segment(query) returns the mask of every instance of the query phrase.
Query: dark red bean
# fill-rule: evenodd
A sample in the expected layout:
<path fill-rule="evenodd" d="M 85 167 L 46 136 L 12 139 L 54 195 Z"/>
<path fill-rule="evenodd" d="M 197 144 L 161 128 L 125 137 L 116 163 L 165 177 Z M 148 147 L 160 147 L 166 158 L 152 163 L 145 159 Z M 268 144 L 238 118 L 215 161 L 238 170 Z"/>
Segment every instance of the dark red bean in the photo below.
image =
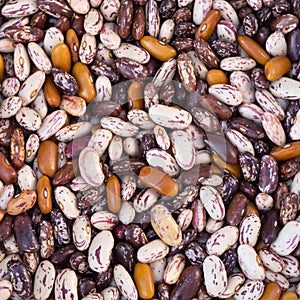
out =
<path fill-rule="evenodd" d="M 277 210 L 273 209 L 266 214 L 262 222 L 261 231 L 261 238 L 263 242 L 269 245 L 270 244 L 276 240 L 279 229 L 279 223 L 280 225 L 279 218 L 279 213 Z"/>
<path fill-rule="evenodd" d="M 17 215 L 14 221 L 14 235 L 19 249 L 23 252 L 35 252 L 39 251 L 40 246 L 37 239 L 32 227 L 32 222 L 31 218 L 27 215 L 26 214 Z"/>
<path fill-rule="evenodd" d="M 233 198 L 230 202 L 226 212 L 226 221 L 231 225 L 239 225 L 243 218 L 245 213 L 246 206 L 249 200 L 248 199 L 245 195 L 239 192 L 240 193 L 235 194 Z"/>
<path fill-rule="evenodd" d="M 200 288 L 200 287 L 202 280 L 202 271 L 200 267 L 196 266 L 190 266 L 185 269 L 182 273 L 176 285 L 172 291 L 170 297 L 171 300 L 180 300 L 178 299 L 192 300 L 197 294 Z"/>
<path fill-rule="evenodd" d="M 14 219 L 13 217 L 7 214 L 5 214 L 1 222 L 0 223 L 0 240 L 1 242 L 8 238 L 11 235 L 12 231 L 12 226 Z"/>

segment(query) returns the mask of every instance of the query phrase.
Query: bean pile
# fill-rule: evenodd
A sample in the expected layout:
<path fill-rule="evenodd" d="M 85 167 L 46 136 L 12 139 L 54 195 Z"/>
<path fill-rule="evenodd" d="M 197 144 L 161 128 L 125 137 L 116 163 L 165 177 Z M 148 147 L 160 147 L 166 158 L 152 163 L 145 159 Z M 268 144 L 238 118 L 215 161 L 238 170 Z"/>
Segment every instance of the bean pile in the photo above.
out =
<path fill-rule="evenodd" d="M 249 300 L 295 300 L 300 298 L 300 163 L 300 0 L 100 0 L 1 0 L 0 24 L 0 299 L 112 300 L 125 299 L 196 300 L 222 299 Z"/>

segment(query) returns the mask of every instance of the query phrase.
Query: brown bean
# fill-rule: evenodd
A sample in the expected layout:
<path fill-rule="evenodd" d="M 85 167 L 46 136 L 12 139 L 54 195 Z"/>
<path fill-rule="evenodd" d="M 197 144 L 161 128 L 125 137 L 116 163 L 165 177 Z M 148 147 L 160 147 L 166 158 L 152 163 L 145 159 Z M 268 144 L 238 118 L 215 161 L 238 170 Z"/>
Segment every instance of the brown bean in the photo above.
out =
<path fill-rule="evenodd" d="M 235 194 L 228 207 L 226 213 L 226 221 L 231 225 L 239 225 L 243 218 L 245 213 L 246 206 L 249 200 L 248 199 L 245 195 L 241 193 L 236 193 L 238 194 Z"/>
<path fill-rule="evenodd" d="M 200 287 L 202 280 L 202 270 L 197 266 L 190 266 L 185 269 L 181 275 L 176 285 L 172 291 L 170 297 L 171 300 L 180 299 L 192 300 L 197 294 L 200 288 Z"/>
<path fill-rule="evenodd" d="M 145 30 L 145 26 L 146 22 L 145 19 L 145 15 L 144 8 L 142 7 L 137 7 L 134 14 L 132 28 L 132 35 L 136 40 L 140 40 L 143 38 Z"/>
<path fill-rule="evenodd" d="M 33 15 L 33 16 L 30 21 L 30 26 L 38 28 L 43 29 L 47 21 L 47 16 L 45 12 L 41 11 L 40 11 Z"/>
<path fill-rule="evenodd" d="M 71 54 L 72 62 L 75 63 L 78 61 L 79 57 L 79 41 L 76 33 L 74 29 L 71 28 L 67 30 L 66 37 L 66 43 L 69 47 Z"/>
<path fill-rule="evenodd" d="M 52 208 L 52 189 L 50 181 L 48 177 L 44 175 L 40 177 L 37 183 L 37 189 L 38 205 L 40 209 L 43 214 L 47 214 L 51 212 Z"/>
<path fill-rule="evenodd" d="M 217 98 L 210 94 L 204 94 L 199 97 L 199 104 L 204 108 L 216 114 L 217 117 L 222 120 L 227 120 L 231 118 L 232 114 L 232 112 L 228 106 L 222 102 L 217 99 Z"/>
<path fill-rule="evenodd" d="M 59 91 L 54 83 L 53 79 L 49 76 L 47 76 L 45 81 L 43 89 L 45 98 L 48 104 L 52 107 L 59 107 L 59 106 L 61 102 L 61 96 Z"/>
<path fill-rule="evenodd" d="M 9 162 L 5 156 L 1 151 L 0 153 L 0 180 L 2 180 L 4 184 L 11 184 L 16 182 L 17 180 L 17 173 L 16 171 Z"/>
<path fill-rule="evenodd" d="M 48 176 L 52 178 L 55 174 L 57 170 L 58 149 L 57 145 L 52 141 L 50 140 L 46 140 L 41 143 L 38 152 L 37 160 L 38 164 L 38 167 L 41 173 Z"/>
<path fill-rule="evenodd" d="M 72 74 L 76 80 L 78 84 L 78 95 L 86 100 L 87 103 L 89 103 L 95 98 L 96 94 L 96 92 L 92 76 L 87 66 L 80 62 L 76 62 L 72 69 Z"/>
<path fill-rule="evenodd" d="M 11 137 L 10 146 L 10 156 L 12 164 L 15 168 L 19 169 L 23 166 L 25 158 L 25 147 L 24 136 L 22 131 L 20 128 L 16 128 L 13 132 Z"/>
<path fill-rule="evenodd" d="M 118 32 L 121 38 L 126 39 L 129 34 L 133 19 L 133 4 L 132 0 L 122 0 L 121 3 L 118 14 Z"/>
<path fill-rule="evenodd" d="M 75 168 L 76 168 L 73 163 L 73 161 L 68 161 L 62 168 L 57 171 L 53 178 L 52 183 L 52 184 L 57 186 L 60 185 L 64 185 L 68 183 L 73 179 L 75 178 Z"/>
<path fill-rule="evenodd" d="M 107 201 L 109 211 L 113 212 L 114 213 L 118 213 L 121 208 L 121 190 L 120 183 L 118 179 L 115 175 L 113 175 L 109 177 L 106 183 Z"/>

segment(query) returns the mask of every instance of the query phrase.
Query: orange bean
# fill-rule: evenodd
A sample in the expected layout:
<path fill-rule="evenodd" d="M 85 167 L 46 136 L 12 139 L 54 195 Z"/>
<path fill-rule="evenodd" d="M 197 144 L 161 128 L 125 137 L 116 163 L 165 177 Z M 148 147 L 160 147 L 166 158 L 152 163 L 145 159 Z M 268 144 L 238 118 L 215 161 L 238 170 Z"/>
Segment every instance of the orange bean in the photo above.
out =
<path fill-rule="evenodd" d="M 166 61 L 171 58 L 174 58 L 177 54 L 176 50 L 171 46 L 160 41 L 154 37 L 150 36 L 144 36 L 140 41 L 142 47 L 146 49 L 152 56 L 161 61 Z"/>
<path fill-rule="evenodd" d="M 259 44 L 249 37 L 244 35 L 239 35 L 238 38 L 238 42 L 242 49 L 250 56 L 260 64 L 263 65 L 265 65 L 268 60 L 270 60 L 270 56 L 268 54 Z"/>
<path fill-rule="evenodd" d="M 5 214 L 4 210 L 2 209 L 0 209 L 0 223 L 2 221 Z"/>
<path fill-rule="evenodd" d="M 259 214 L 258 210 L 253 202 L 248 202 L 246 206 L 245 215 L 245 217 L 250 215 L 254 214 L 258 216 L 259 216 Z"/>
<path fill-rule="evenodd" d="M 69 47 L 64 43 L 63 43 L 56 44 L 51 53 L 51 59 L 53 67 L 58 68 L 60 68 L 66 71 L 66 72 L 70 72 L 71 68 L 72 59 L 71 57 L 71 53 Z"/>
<path fill-rule="evenodd" d="M 71 58 L 73 63 L 74 63 L 78 62 L 79 58 L 79 40 L 76 33 L 74 29 L 70 28 L 66 33 L 66 43 L 69 47 L 70 53 L 71 51 Z"/>
<path fill-rule="evenodd" d="M 152 188 L 154 190 L 158 193 L 166 196 L 173 197 L 177 195 L 178 191 L 178 185 L 176 181 L 171 177 L 165 173 L 154 168 L 149 166 L 145 166 L 140 170 L 139 177 L 142 183 L 148 187 Z"/>
<path fill-rule="evenodd" d="M 32 208 L 36 201 L 37 197 L 36 192 L 33 190 L 26 190 L 24 191 L 23 191 L 17 196 L 11 199 L 7 204 L 6 210 L 8 214 L 13 215 L 17 215 L 22 213 Z"/>
<path fill-rule="evenodd" d="M 39 171 L 44 175 L 46 175 L 52 178 L 55 174 L 57 170 L 58 154 L 58 149 L 57 144 L 50 140 L 46 140 L 48 141 L 43 141 L 40 145 L 38 152 L 37 161 Z"/>
<path fill-rule="evenodd" d="M 281 291 L 282 290 L 280 286 L 276 283 L 275 282 L 271 282 L 266 285 L 266 286 L 263 294 L 260 299 L 261 300 L 278 300 L 280 299 Z"/>
<path fill-rule="evenodd" d="M 4 78 L 5 71 L 5 67 L 3 58 L 1 54 L 0 55 L 0 82 L 2 82 Z"/>
<path fill-rule="evenodd" d="M 288 57 L 284 56 L 278 56 L 271 59 L 265 64 L 264 71 L 266 77 L 269 81 L 273 81 L 278 79 L 291 70 L 292 66 L 292 65 Z"/>
<path fill-rule="evenodd" d="M 44 175 L 41 177 L 40 177 L 37 183 L 37 189 L 38 205 L 40 209 L 43 214 L 47 214 L 51 212 L 52 208 L 52 189 L 50 181 L 48 177 Z"/>
<path fill-rule="evenodd" d="M 54 83 L 52 78 L 49 76 L 47 76 L 45 81 L 43 89 L 44 91 L 44 95 L 47 102 L 51 107 L 59 107 L 61 102 L 61 95 Z"/>
<path fill-rule="evenodd" d="M 139 82 L 137 81 L 133 81 L 128 88 L 127 93 L 129 110 L 132 109 L 143 109 L 144 105 L 144 100 L 143 85 Z"/>
<path fill-rule="evenodd" d="M 121 207 L 121 189 L 119 180 L 114 174 L 107 179 L 106 187 L 107 199 L 108 209 L 113 213 L 118 213 Z"/>
<path fill-rule="evenodd" d="M 225 73 L 221 70 L 216 69 L 212 69 L 208 71 L 206 75 L 206 80 L 209 85 L 220 84 L 226 84 L 228 83 L 228 79 Z"/>
<path fill-rule="evenodd" d="M 288 292 L 284 292 L 281 297 L 280 300 L 297 300 L 299 299 L 296 293 L 291 291 L 286 291 Z"/>
<path fill-rule="evenodd" d="M 300 157 L 300 141 L 296 141 L 298 142 L 293 142 L 285 145 L 276 147 L 271 150 L 270 155 L 276 159 L 278 161 L 285 161 L 290 159 L 297 158 L 299 155 Z"/>
<path fill-rule="evenodd" d="M 152 271 L 149 265 L 145 263 L 138 263 L 135 265 L 134 272 L 134 281 L 136 285 L 138 292 L 140 298 L 145 299 L 151 299 L 154 295 L 154 279 Z"/>
<path fill-rule="evenodd" d="M 220 10 L 216 9 L 212 9 L 205 17 L 203 21 L 198 28 L 195 35 L 195 39 L 201 38 L 204 40 L 208 40 L 209 38 L 212 34 L 216 27 L 218 23 L 221 18 L 221 14 Z"/>
<path fill-rule="evenodd" d="M 92 76 L 87 66 L 81 62 L 78 62 L 73 66 L 72 73 L 78 84 L 78 96 L 79 96 L 85 99 L 87 103 L 89 103 L 95 98 L 96 94 L 96 92 Z"/>

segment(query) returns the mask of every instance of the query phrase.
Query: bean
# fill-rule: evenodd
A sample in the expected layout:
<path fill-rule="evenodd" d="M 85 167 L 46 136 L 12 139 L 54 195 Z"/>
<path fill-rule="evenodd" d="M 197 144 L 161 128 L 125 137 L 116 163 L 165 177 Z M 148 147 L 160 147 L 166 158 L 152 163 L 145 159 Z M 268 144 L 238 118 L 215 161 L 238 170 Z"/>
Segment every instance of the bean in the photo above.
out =
<path fill-rule="evenodd" d="M 23 263 L 17 260 L 12 260 L 7 264 L 11 279 L 13 288 L 17 295 L 21 297 L 26 298 L 28 297 L 32 294 L 33 288 L 32 280 L 30 275 Z M 20 277 L 18 276 L 21 275 Z"/>
<path fill-rule="evenodd" d="M 197 30 L 195 36 L 196 39 L 201 38 L 205 40 L 208 40 L 212 33 L 215 29 L 221 17 L 221 14 L 220 10 L 216 9 L 212 9 L 205 17 Z"/>
<path fill-rule="evenodd" d="M 119 299 L 155 299 L 207 299 L 214 297 L 233 299 L 296 298 L 299 249 L 298 211 L 300 190 L 300 174 L 297 161 L 299 154 L 299 39 L 299 1 L 273 0 L 190 1 L 101 0 L 79 1 L 21 0 L 17 3 L 1 1 L 2 13 L 0 20 L 0 80 L 3 97 L 0 108 L 0 236 L 4 248 L 0 252 L 1 287 L 7 285 L 7 295 L 3 291 L 2 298 Z"/>
<path fill-rule="evenodd" d="M 22 214 L 20 214 L 15 218 L 14 223 L 14 233 L 16 240 L 18 246 L 21 251 L 30 253 L 32 252 L 36 252 L 39 250 L 39 246 L 38 241 L 33 231 L 31 219 L 28 215 Z"/>
<path fill-rule="evenodd" d="M 72 74 L 78 83 L 78 95 L 86 100 L 87 103 L 89 103 L 95 98 L 96 94 L 96 93 L 92 77 L 90 72 L 86 65 L 80 62 L 76 62 L 72 69 Z"/>
<path fill-rule="evenodd" d="M 41 172 L 45 175 L 52 177 L 54 176 L 57 170 L 57 161 L 58 151 L 57 146 L 54 142 L 50 141 L 45 141 L 40 144 L 40 146 L 38 152 L 38 167 Z"/>
<path fill-rule="evenodd" d="M 265 65 L 265 69 L 264 70 L 266 78 L 270 81 L 273 81 L 278 79 L 291 70 L 291 63 L 289 59 L 287 57 L 283 56 L 278 56 L 278 57 L 270 59 Z"/>
<path fill-rule="evenodd" d="M 17 215 L 28 210 L 33 207 L 36 201 L 37 196 L 35 191 L 33 190 L 25 190 L 18 195 L 12 198 L 7 204 L 7 212 L 11 215 Z"/>
<path fill-rule="evenodd" d="M 178 191 L 178 186 L 176 182 L 176 181 L 166 174 L 162 172 L 151 167 L 143 167 L 140 171 L 139 176 L 140 180 L 147 186 L 152 188 L 157 192 L 160 194 L 172 197 L 173 196 L 177 195 Z"/>
<path fill-rule="evenodd" d="M 265 65 L 270 59 L 270 57 L 263 48 L 252 39 L 245 35 L 239 35 L 238 38 L 238 42 L 241 47 L 252 57 L 259 63 L 263 65 Z"/>
<path fill-rule="evenodd" d="M 111 212 L 117 213 L 120 209 L 121 202 L 120 189 L 120 184 L 117 177 L 114 175 L 107 180 L 107 195 L 108 207 Z"/>
<path fill-rule="evenodd" d="M 172 291 L 170 297 L 170 299 L 182 299 L 180 298 L 184 297 L 187 299 L 193 299 L 197 294 L 199 290 L 201 282 L 202 282 L 202 272 L 199 266 L 191 266 L 187 268 L 186 268 L 181 275 L 175 287 Z"/>
<path fill-rule="evenodd" d="M 154 295 L 154 281 L 152 271 L 148 264 L 137 263 L 135 266 L 134 271 L 134 277 L 135 285 L 136 285 L 139 296 L 143 299 L 148 299 L 153 297 Z"/>
<path fill-rule="evenodd" d="M 0 163 L 1 161 L 0 167 L 1 165 L 0 174 L 0 179 L 6 184 L 8 184 L 15 183 L 17 179 L 17 174 L 15 170 L 11 165 L 3 153 L 0 153 Z"/>

